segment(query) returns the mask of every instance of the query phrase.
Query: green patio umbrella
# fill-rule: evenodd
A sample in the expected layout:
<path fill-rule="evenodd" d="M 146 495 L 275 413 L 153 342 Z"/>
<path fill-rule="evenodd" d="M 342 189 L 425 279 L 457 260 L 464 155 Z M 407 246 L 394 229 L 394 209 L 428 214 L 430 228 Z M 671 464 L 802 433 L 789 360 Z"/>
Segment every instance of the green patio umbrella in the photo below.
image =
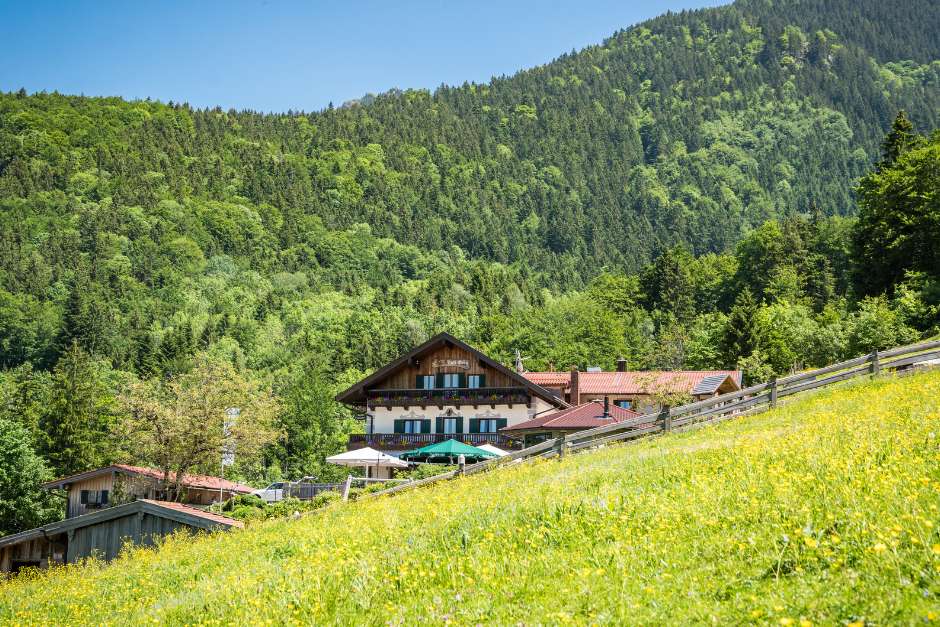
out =
<path fill-rule="evenodd" d="M 492 452 L 465 444 L 454 439 L 450 439 L 442 442 L 436 443 L 401 454 L 399 458 L 409 461 L 428 461 L 435 459 L 445 458 L 451 463 L 456 463 L 459 456 L 464 455 L 467 462 L 472 463 L 498 456 Z"/>

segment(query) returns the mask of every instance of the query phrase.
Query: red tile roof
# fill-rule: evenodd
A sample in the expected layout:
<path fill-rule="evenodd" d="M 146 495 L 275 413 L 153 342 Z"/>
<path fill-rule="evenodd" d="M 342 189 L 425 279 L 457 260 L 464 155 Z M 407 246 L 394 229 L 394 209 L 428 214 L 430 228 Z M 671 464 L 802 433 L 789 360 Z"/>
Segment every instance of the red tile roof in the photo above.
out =
<path fill-rule="evenodd" d="M 570 382 L 570 372 L 526 372 L 522 375 L 539 386 L 548 387 L 556 387 L 560 386 L 567 387 Z"/>
<path fill-rule="evenodd" d="M 184 477 L 182 484 L 187 487 L 214 490 L 223 490 L 232 492 L 247 493 L 254 491 L 253 487 L 214 476 L 190 474 Z M 130 473 L 151 477 L 159 480 L 163 478 L 163 471 L 157 469 L 123 464 L 115 464 L 114 467 L 122 469 Z M 170 472 L 170 480 L 175 482 L 175 472 Z"/>
<path fill-rule="evenodd" d="M 741 388 L 741 371 L 628 371 L 626 372 L 579 372 L 579 391 L 583 394 L 647 394 L 651 391 L 669 391 L 689 393 L 705 378 L 717 375 L 729 376 Z M 566 392 L 570 386 L 570 372 L 527 372 L 523 375 L 537 385 L 548 387 L 564 386 Z"/>
<path fill-rule="evenodd" d="M 201 509 L 174 502 L 148 499 L 138 499 L 138 500 L 156 505 L 162 507 L 175 510 L 213 522 L 227 526 L 244 527 L 244 523 L 240 521 Z"/>
<path fill-rule="evenodd" d="M 161 480 L 163 479 L 163 472 L 157 469 L 123 464 L 114 464 L 107 467 L 96 469 L 54 480 L 43 484 L 47 488 L 63 487 L 68 484 L 110 472 L 119 472 Z M 181 483 L 186 487 L 199 489 L 222 490 L 237 493 L 250 493 L 255 489 L 250 486 L 227 480 L 219 477 L 203 475 L 186 475 Z M 170 472 L 170 480 L 175 482 L 175 472 Z"/>
<path fill-rule="evenodd" d="M 553 412 L 531 420 L 501 429 L 503 431 L 570 429 L 586 429 L 635 418 L 642 415 L 634 411 L 613 405 L 609 406 L 609 417 L 604 418 L 604 404 L 599 401 L 591 401 L 574 407 Z"/>

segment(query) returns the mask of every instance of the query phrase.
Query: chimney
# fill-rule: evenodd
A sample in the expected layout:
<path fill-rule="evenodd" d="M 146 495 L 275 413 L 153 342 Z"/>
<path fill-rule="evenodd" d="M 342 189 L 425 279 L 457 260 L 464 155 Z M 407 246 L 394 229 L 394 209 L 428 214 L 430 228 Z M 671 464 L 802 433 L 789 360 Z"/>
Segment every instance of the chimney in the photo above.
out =
<path fill-rule="evenodd" d="M 605 395 L 604 400 L 604 407 L 603 418 L 606 419 L 610 418 L 610 407 L 609 396 Z"/>
<path fill-rule="evenodd" d="M 625 372 L 627 365 L 627 360 L 621 356 L 617 359 L 616 364 L 616 368 L 617 372 Z"/>
<path fill-rule="evenodd" d="M 572 367 L 570 374 L 570 399 L 569 401 L 573 406 L 580 405 L 579 370 L 575 367 Z"/>

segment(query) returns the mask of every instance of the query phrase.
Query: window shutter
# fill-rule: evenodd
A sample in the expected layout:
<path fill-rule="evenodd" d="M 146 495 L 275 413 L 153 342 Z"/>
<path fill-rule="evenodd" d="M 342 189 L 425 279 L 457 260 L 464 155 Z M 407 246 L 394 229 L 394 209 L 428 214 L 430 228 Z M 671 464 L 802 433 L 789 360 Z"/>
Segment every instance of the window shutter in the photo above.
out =
<path fill-rule="evenodd" d="M 405 429 L 404 420 L 402 419 L 395 419 L 394 422 L 394 433 L 404 433 Z"/>
<path fill-rule="evenodd" d="M 505 418 L 498 418 L 497 417 L 496 422 L 497 431 L 502 428 L 507 426 L 507 419 Z"/>
<path fill-rule="evenodd" d="M 107 490 L 102 490 L 100 494 L 100 500 L 101 504 L 108 504 L 109 500 L 109 491 Z"/>
<path fill-rule="evenodd" d="M 440 389 L 444 387 L 444 374 L 442 373 L 438 373 L 435 378 L 435 387 Z"/>
<path fill-rule="evenodd" d="M 479 383 L 478 388 L 482 388 L 486 387 L 485 378 L 485 374 L 480 374 L 478 375 L 479 379 Z"/>
<path fill-rule="evenodd" d="M 457 417 L 456 420 L 456 428 L 455 430 L 457 434 L 462 434 L 464 433 L 463 426 L 463 417 Z"/>
<path fill-rule="evenodd" d="M 436 419 L 435 432 L 439 434 L 444 432 L 444 418 L 442 417 L 437 417 Z"/>
<path fill-rule="evenodd" d="M 431 423 L 430 419 L 421 420 L 421 433 L 425 434 L 430 433 L 431 427 Z"/>
<path fill-rule="evenodd" d="M 459 373 L 457 379 L 458 377 L 458 387 L 461 388 L 466 388 L 467 386 L 467 378 L 465 373 Z"/>
<path fill-rule="evenodd" d="M 416 389 L 423 389 L 424 379 L 422 375 L 417 375 L 416 378 L 416 386 L 415 384 Z"/>
<path fill-rule="evenodd" d="M 471 418 L 469 421 L 469 433 L 480 433 L 479 427 L 480 423 L 480 419 L 476 418 Z"/>
<path fill-rule="evenodd" d="M 84 505 L 88 503 L 89 490 L 81 490 L 80 495 L 80 503 Z"/>

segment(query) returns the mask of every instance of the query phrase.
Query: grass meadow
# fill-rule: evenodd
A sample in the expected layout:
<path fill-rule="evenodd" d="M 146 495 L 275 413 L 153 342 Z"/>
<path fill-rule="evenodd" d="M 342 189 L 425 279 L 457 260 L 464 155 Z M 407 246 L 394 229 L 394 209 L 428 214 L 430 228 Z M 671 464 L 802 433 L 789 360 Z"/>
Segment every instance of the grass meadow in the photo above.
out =
<path fill-rule="evenodd" d="M 727 624 L 814 625 L 923 624 L 940 618 L 940 371 L 908 377 L 861 382 L 803 397 L 770 412 L 688 432 L 473 476 L 397 496 L 336 505 L 299 519 L 262 522 L 240 531 L 191 539 L 172 538 L 159 549 L 132 549 L 110 565 L 91 562 L 20 577 L 0 585 L 0 622 L 16 624 L 517 624 Z"/>

